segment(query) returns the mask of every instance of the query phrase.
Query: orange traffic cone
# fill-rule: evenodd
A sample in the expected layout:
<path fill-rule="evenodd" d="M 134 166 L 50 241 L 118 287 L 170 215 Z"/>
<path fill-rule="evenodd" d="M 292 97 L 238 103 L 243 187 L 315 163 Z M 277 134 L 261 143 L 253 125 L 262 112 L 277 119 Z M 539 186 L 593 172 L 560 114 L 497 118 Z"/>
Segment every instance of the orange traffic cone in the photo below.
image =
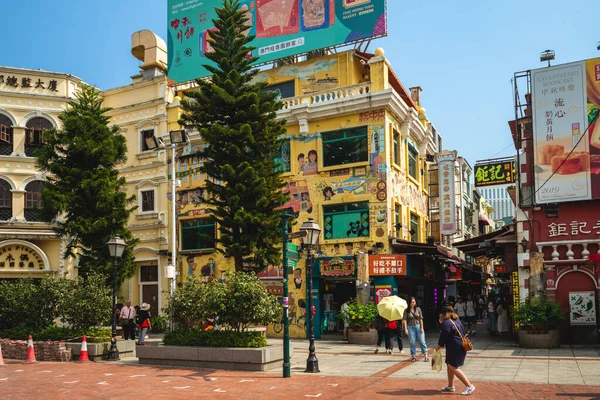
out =
<path fill-rule="evenodd" d="M 1 342 L 0 344 L 0 366 L 5 366 L 3 359 L 2 353 Z"/>
<path fill-rule="evenodd" d="M 32 337 L 33 336 L 29 335 L 27 346 L 27 354 L 26 363 L 37 363 L 36 359 L 35 354 Z"/>
<path fill-rule="evenodd" d="M 83 338 L 80 352 L 79 361 L 82 362 L 89 362 L 88 354 L 87 343 L 86 335 L 84 335 Z"/>

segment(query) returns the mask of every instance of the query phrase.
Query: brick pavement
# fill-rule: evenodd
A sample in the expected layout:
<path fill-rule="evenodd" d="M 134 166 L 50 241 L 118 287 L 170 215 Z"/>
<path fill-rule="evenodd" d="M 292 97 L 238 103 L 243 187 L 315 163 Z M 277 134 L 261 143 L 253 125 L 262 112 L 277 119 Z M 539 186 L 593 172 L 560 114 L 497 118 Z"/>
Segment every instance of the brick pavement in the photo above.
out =
<path fill-rule="evenodd" d="M 420 379 L 406 379 L 312 375 L 297 373 L 290 379 L 284 379 L 277 375 L 261 373 L 199 370 L 157 367 L 112 363 L 58 363 L 44 362 L 30 365 L 8 360 L 7 366 L 0 368 L 0 399 L 62 399 L 83 397 L 89 399 L 123 399 L 137 397 L 147 399 L 188 399 L 192 398 L 235 399 L 309 399 L 313 398 L 324 399 L 447 399 L 460 394 L 440 394 L 439 390 L 444 382 Z M 600 399 L 600 386 L 570 385 L 546 385 L 508 382 L 476 382 L 477 391 L 470 397 L 476 399 L 504 400 L 516 399 Z M 457 390 L 463 390 L 462 385 L 457 385 Z"/>

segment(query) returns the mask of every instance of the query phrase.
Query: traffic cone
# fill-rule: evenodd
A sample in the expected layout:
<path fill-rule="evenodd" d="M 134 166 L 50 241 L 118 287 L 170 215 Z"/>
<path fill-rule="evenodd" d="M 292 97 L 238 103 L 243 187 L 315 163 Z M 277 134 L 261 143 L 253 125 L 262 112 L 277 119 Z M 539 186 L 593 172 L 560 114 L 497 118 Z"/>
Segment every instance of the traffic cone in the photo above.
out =
<path fill-rule="evenodd" d="M 27 345 L 27 354 L 26 363 L 37 363 L 36 359 L 35 354 L 32 337 L 33 336 L 29 335 Z"/>
<path fill-rule="evenodd" d="M 5 366 L 3 359 L 2 352 L 1 342 L 0 345 L 0 366 Z"/>
<path fill-rule="evenodd" d="M 79 361 L 82 362 L 89 362 L 88 354 L 87 343 L 86 335 L 84 335 L 83 338 L 80 352 Z"/>

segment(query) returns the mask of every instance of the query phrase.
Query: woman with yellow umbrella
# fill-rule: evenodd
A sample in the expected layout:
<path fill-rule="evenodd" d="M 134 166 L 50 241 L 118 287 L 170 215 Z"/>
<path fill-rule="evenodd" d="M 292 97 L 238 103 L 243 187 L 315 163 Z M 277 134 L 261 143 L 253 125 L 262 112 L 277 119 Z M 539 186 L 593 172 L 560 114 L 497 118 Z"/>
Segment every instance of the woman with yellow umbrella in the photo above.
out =
<path fill-rule="evenodd" d="M 397 296 L 389 296 L 382 299 L 377 306 L 379 315 L 383 318 L 388 321 L 386 333 L 386 349 L 388 354 L 392 354 L 392 342 L 391 338 L 395 335 L 397 339 L 400 351 L 402 351 L 402 342 L 400 336 L 401 329 L 400 322 L 404 313 L 404 311 L 407 307 L 407 302 L 403 299 Z"/>

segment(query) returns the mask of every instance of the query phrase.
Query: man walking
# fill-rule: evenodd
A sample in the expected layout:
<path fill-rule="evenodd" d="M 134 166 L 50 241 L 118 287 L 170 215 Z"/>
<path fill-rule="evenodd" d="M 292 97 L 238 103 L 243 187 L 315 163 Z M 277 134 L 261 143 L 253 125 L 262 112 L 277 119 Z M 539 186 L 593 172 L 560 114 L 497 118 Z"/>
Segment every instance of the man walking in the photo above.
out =
<path fill-rule="evenodd" d="M 125 306 L 121 309 L 120 316 L 120 322 L 123 330 L 124 340 L 135 340 L 135 322 L 136 312 L 135 308 L 131 307 L 131 301 L 127 300 Z"/>

